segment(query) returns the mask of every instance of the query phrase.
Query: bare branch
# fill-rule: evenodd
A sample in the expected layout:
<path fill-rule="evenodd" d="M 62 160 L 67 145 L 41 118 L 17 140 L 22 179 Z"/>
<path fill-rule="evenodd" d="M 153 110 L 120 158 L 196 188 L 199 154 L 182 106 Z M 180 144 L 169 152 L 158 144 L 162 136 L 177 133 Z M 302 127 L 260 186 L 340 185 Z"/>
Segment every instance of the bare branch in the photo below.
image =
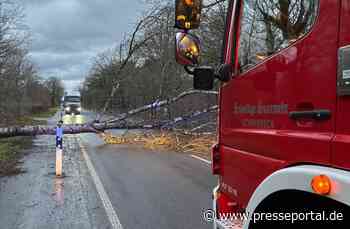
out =
<path fill-rule="evenodd" d="M 134 30 L 131 36 L 129 43 L 128 53 L 125 59 L 123 60 L 118 69 L 115 73 L 115 77 L 119 76 L 132 57 L 135 52 L 145 44 L 148 40 L 152 39 L 152 37 L 156 36 L 158 33 L 151 34 L 151 35 L 145 38 L 141 41 L 135 44 L 136 36 L 137 34 L 141 29 L 147 21 L 149 19 L 154 17 L 154 11 L 151 12 L 151 13 L 139 21 Z M 120 85 L 120 79 L 117 78 L 112 84 L 112 89 L 110 94 L 105 103 L 103 108 L 102 113 L 100 116 L 106 113 L 107 110 L 111 102 L 111 101 Z"/>
<path fill-rule="evenodd" d="M 209 4 L 202 7 L 204 9 L 210 8 L 215 6 L 226 1 L 227 0 L 217 0 L 214 2 Z"/>
<path fill-rule="evenodd" d="M 179 100 L 187 96 L 195 94 L 197 94 L 218 95 L 218 91 L 207 91 L 193 90 L 189 90 L 191 91 L 186 91 L 173 98 L 165 100 L 164 100 L 150 104 L 134 109 L 120 115 L 116 118 L 104 121 L 104 123 L 111 123 L 118 122 L 124 120 L 129 117 L 137 114 L 143 112 L 156 108 L 162 107 L 174 103 Z"/>
<path fill-rule="evenodd" d="M 201 111 L 198 111 L 186 116 L 180 117 L 175 118 L 173 121 L 169 122 L 161 127 L 163 128 L 161 129 L 170 129 L 172 128 L 179 123 L 191 120 L 203 115 L 204 114 L 212 112 L 217 111 L 218 107 L 218 105 L 215 105 Z"/>

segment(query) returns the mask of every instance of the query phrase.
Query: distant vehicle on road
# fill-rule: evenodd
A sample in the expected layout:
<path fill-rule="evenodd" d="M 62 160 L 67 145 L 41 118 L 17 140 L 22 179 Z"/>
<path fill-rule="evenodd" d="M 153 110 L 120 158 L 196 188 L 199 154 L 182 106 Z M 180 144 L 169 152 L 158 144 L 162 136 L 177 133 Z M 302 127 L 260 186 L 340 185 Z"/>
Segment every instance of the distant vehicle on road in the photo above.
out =
<path fill-rule="evenodd" d="M 67 95 L 63 97 L 65 98 L 64 99 L 63 106 L 65 114 L 80 114 L 82 109 L 81 106 L 81 98 L 80 96 L 72 95 Z"/>

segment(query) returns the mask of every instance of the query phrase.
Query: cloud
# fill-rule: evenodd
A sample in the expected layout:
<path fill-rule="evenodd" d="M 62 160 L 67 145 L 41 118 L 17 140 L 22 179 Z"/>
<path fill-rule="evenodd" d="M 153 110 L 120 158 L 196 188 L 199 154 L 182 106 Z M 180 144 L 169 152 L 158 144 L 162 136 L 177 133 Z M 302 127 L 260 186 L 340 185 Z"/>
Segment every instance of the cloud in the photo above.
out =
<path fill-rule="evenodd" d="M 123 38 L 124 34 L 131 31 L 143 9 L 143 5 L 141 1 L 129 0 L 20 0 L 24 7 L 25 19 L 32 35 L 32 43 L 30 51 L 30 55 L 33 61 L 38 65 L 41 76 L 46 77 L 55 75 L 61 77 L 65 82 L 68 90 L 72 89 L 71 85 L 80 83 L 87 74 L 92 60 L 98 53 L 114 46 Z"/>

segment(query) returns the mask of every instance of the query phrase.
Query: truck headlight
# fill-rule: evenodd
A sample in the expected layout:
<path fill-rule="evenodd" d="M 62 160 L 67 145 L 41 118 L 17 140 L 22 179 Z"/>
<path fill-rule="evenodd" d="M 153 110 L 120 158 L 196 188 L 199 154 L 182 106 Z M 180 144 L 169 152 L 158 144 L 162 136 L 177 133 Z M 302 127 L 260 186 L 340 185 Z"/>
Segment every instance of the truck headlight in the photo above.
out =
<path fill-rule="evenodd" d="M 81 107 L 78 107 L 77 110 L 79 112 L 81 112 L 82 108 L 81 110 Z"/>
<path fill-rule="evenodd" d="M 66 107 L 65 109 L 66 111 L 70 111 L 70 107 Z"/>

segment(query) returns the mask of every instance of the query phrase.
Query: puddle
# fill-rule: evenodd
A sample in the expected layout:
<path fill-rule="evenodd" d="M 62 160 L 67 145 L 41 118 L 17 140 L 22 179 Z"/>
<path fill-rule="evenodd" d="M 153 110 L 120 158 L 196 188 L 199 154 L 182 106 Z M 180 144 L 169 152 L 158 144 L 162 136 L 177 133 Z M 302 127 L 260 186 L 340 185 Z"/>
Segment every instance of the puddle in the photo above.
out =
<path fill-rule="evenodd" d="M 54 190 L 53 197 L 55 201 L 56 201 L 59 206 L 62 206 L 64 203 L 64 179 L 60 178 L 56 178 L 54 181 Z"/>

